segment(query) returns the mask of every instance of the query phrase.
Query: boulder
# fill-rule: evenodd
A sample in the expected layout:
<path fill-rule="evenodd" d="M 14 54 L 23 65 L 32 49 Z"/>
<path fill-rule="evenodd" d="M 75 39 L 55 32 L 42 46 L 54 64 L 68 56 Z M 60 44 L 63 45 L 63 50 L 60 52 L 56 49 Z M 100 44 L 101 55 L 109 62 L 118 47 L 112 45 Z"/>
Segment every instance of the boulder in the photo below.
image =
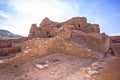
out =
<path fill-rule="evenodd" d="M 98 54 L 100 56 L 104 55 L 108 50 L 110 45 L 110 37 L 104 34 L 94 33 L 87 33 L 80 31 L 74 30 L 72 33 L 71 41 L 80 46 L 86 48 L 88 48 L 93 51 L 97 53 L 95 54 Z"/>
<path fill-rule="evenodd" d="M 112 55 L 113 53 L 115 57 L 116 56 L 120 57 L 120 36 L 111 36 L 111 43 L 110 47 L 112 50 Z"/>

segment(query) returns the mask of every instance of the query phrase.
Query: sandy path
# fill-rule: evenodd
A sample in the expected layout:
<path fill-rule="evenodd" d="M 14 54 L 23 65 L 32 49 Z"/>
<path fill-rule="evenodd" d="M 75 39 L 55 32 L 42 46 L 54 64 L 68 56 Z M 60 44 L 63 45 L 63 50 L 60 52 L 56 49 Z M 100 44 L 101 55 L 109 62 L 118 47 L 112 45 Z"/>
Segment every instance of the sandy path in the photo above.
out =
<path fill-rule="evenodd" d="M 66 78 L 66 77 L 71 75 L 80 70 L 81 67 L 85 67 L 90 65 L 90 64 L 94 62 L 94 60 L 90 59 L 81 58 L 73 56 L 57 53 L 53 54 L 52 54 L 39 59 L 37 59 L 33 61 L 26 63 L 24 65 L 16 67 L 13 69 L 0 69 L 0 80 L 62 80 Z M 36 68 L 38 67 L 33 66 L 38 63 L 50 60 L 51 59 L 57 59 L 61 60 L 57 62 L 53 62 L 49 63 L 49 66 L 45 68 L 41 69 Z"/>
<path fill-rule="evenodd" d="M 39 59 L 34 60 L 30 62 L 28 62 L 20 66 L 17 66 L 13 69 L 4 69 L 6 68 L 0 69 L 0 80 L 120 80 L 120 58 L 118 57 L 114 57 L 110 56 L 105 58 L 101 60 L 95 61 L 91 59 L 80 58 L 75 56 L 68 55 L 59 53 L 55 53 L 41 58 Z M 43 68 L 44 69 L 40 69 L 36 67 L 35 68 L 35 64 L 37 64 L 41 62 L 45 62 L 50 60 L 52 59 L 58 59 L 61 61 L 55 62 L 50 62 L 47 67 Z M 98 63 L 97 66 L 95 66 L 93 67 L 96 68 L 91 70 L 91 65 L 97 62 Z M 104 67 L 100 68 L 98 67 L 102 65 Z M 100 72 L 96 74 L 93 74 L 97 72 Z"/>

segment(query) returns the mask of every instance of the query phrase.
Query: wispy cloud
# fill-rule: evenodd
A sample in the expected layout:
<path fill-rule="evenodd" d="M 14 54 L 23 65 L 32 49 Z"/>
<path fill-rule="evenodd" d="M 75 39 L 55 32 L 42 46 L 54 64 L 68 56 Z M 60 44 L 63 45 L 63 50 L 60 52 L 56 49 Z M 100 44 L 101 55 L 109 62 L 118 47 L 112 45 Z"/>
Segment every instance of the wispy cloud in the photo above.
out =
<path fill-rule="evenodd" d="M 6 28 L 15 33 L 27 36 L 29 31 L 30 25 L 33 23 L 37 23 L 39 24 L 44 17 L 48 17 L 53 20 L 58 21 L 62 21 L 69 17 L 74 16 L 78 13 L 77 12 L 74 7 L 75 6 L 71 6 L 72 4 L 73 3 L 63 2 L 59 0 L 9 0 L 8 2 L 9 6 L 15 10 L 16 14 L 14 16 L 12 15 L 8 15 L 0 12 L 0 14 L 6 18 L 6 22 L 11 24 L 13 27 L 9 27 L 9 26 L 10 25 L 6 25 L 5 24 L 2 28 Z M 4 27 L 5 26 L 7 26 L 10 28 Z"/>
<path fill-rule="evenodd" d="M 0 16 L 4 17 L 5 18 L 10 18 L 10 15 L 2 11 L 0 11 Z"/>
<path fill-rule="evenodd" d="M 6 29 L 17 34 L 23 35 L 26 36 L 28 35 L 30 27 L 32 23 L 37 23 L 39 26 L 39 24 L 43 18 L 47 17 L 55 21 L 64 21 L 72 17 L 77 16 L 83 16 L 87 17 L 89 23 L 98 23 L 100 26 L 101 32 L 104 32 L 108 34 L 115 33 L 119 33 L 120 31 L 120 23 L 119 25 L 120 17 L 120 2 L 117 0 L 109 0 L 109 3 L 108 0 L 98 0 L 100 1 L 92 0 L 54 0 L 0 0 L 0 28 L 5 29 Z"/>

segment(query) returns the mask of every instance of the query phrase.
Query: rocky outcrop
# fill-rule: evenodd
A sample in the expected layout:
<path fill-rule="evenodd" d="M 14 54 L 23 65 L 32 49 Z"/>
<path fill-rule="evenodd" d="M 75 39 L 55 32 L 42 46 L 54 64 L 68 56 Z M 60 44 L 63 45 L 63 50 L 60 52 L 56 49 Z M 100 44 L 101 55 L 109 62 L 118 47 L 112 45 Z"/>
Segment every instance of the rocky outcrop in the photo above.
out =
<path fill-rule="evenodd" d="M 110 47 L 112 51 L 110 52 L 116 56 L 119 56 L 120 58 L 120 36 L 111 36 L 111 43 Z"/>
<path fill-rule="evenodd" d="M 0 40 L 0 56 L 7 56 L 11 54 L 15 54 L 21 51 L 21 43 L 29 39 L 30 38 L 24 38 L 26 37 L 19 39 L 14 39 L 4 40 Z"/>
<path fill-rule="evenodd" d="M 47 38 L 52 37 L 56 34 L 56 30 L 58 25 L 58 23 L 52 21 L 47 18 L 46 18 L 45 19 L 44 18 L 39 26 L 38 28 L 36 25 L 37 24 L 32 24 L 29 34 L 28 38 L 29 37 L 32 37 L 30 38 L 35 37 Z"/>
<path fill-rule="evenodd" d="M 100 33 L 99 25 L 97 24 L 93 24 L 87 23 L 87 21 L 86 17 L 75 17 L 71 19 L 70 19 L 67 21 L 61 24 L 72 25 L 75 27 L 72 29 L 76 30 L 78 30 L 88 33 Z"/>
<path fill-rule="evenodd" d="M 0 48 L 11 47 L 12 45 L 10 41 L 6 40 L 0 40 Z"/>
<path fill-rule="evenodd" d="M 1 49 L 0 47 L 0 56 L 7 56 L 8 55 L 17 53 L 21 51 L 21 48 L 18 46 L 15 46 L 7 48 L 3 48 Z"/>
<path fill-rule="evenodd" d="M 38 37 L 39 32 L 40 34 L 39 29 L 36 24 L 32 24 L 31 27 L 29 35 L 29 37 Z"/>
<path fill-rule="evenodd" d="M 83 48 L 69 42 L 69 39 L 71 35 L 71 30 L 68 29 L 68 28 L 65 28 L 61 29 L 57 35 L 55 37 L 51 38 L 37 38 L 33 39 L 23 42 L 22 47 L 21 49 L 23 50 L 14 57 L 13 58 L 2 61 L 1 59 L 0 63 L 1 62 L 0 66 L 2 67 L 7 65 L 11 66 L 9 65 L 15 65 L 13 66 L 18 65 L 24 63 L 24 62 L 32 60 L 52 53 L 63 53 L 72 55 L 81 56 L 79 57 L 93 58 L 97 59 L 99 57 L 92 52 L 92 51 L 87 48 Z"/>
<path fill-rule="evenodd" d="M 120 36 L 111 36 L 111 43 L 120 43 Z"/>
<path fill-rule="evenodd" d="M 87 33 L 100 33 L 99 25 L 97 24 L 93 24 L 87 23 L 87 19 L 84 17 L 75 17 L 71 19 L 70 19 L 67 21 L 61 23 L 55 22 L 52 21 L 47 18 L 43 19 L 43 20 L 39 26 L 38 28 L 36 25 L 37 24 L 32 24 L 32 26 L 30 30 L 29 37 L 34 37 L 38 36 L 42 38 L 47 38 L 52 37 L 56 35 L 58 29 L 63 26 L 67 25 L 71 25 L 73 28 L 71 29 L 75 30 L 79 30 Z"/>
<path fill-rule="evenodd" d="M 20 46 L 17 46 L 19 45 L 11 40 L 0 40 L 0 56 L 7 56 L 7 55 L 15 53 L 20 52 Z"/>
<path fill-rule="evenodd" d="M 85 47 L 86 49 L 86 47 L 92 50 L 93 51 L 97 52 L 95 53 L 98 54 L 100 56 L 101 55 L 102 56 L 108 51 L 110 44 L 110 37 L 104 34 L 94 33 L 87 33 L 80 31 L 75 31 L 77 30 L 73 31 L 71 39 L 72 41 L 82 47 Z"/>
<path fill-rule="evenodd" d="M 97 24 L 93 24 L 87 23 L 87 19 L 84 17 L 75 17 L 65 22 L 60 23 L 51 21 L 47 18 L 45 18 L 42 22 L 38 28 L 36 25 L 37 24 L 32 24 L 28 38 L 21 40 L 20 44 L 20 52 L 17 53 L 16 56 L 13 57 L 9 59 L 1 60 L 0 61 L 0 67 L 11 66 L 16 66 L 24 63 L 35 59 L 52 53 L 60 53 L 77 56 L 86 58 L 90 58 L 97 59 L 101 57 L 108 51 L 110 44 L 110 37 L 104 34 L 100 34 L 100 32 L 99 28 Z M 15 50 L 14 52 L 16 52 Z"/>

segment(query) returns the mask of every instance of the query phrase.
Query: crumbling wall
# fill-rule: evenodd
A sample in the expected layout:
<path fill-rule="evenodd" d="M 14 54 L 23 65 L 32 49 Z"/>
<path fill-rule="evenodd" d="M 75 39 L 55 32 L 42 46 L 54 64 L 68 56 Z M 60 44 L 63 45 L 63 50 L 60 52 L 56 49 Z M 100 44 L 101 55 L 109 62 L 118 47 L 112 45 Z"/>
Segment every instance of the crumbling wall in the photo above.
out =
<path fill-rule="evenodd" d="M 47 18 L 43 19 L 38 28 L 36 25 L 37 24 L 32 24 L 31 27 L 29 34 L 29 37 L 36 37 L 47 38 L 55 36 L 57 32 L 56 31 L 60 28 L 65 25 L 70 25 L 74 27 L 71 29 L 76 30 L 82 31 L 88 33 L 100 33 L 99 25 L 97 24 L 93 24 L 87 23 L 87 19 L 84 17 L 75 17 L 71 19 L 70 19 L 67 21 L 60 23 L 51 21 L 51 20 Z"/>
<path fill-rule="evenodd" d="M 8 59 L 1 61 L 0 65 L 1 67 L 5 66 L 9 65 L 8 66 L 12 65 L 15 66 L 20 64 L 24 64 L 23 63 L 37 58 L 53 53 L 62 53 L 72 55 L 88 58 L 98 59 L 97 58 L 99 57 L 90 50 L 89 49 L 80 47 L 70 42 L 69 41 L 71 34 L 72 31 L 71 30 L 67 28 L 62 28 L 64 29 L 61 29 L 59 33 L 54 37 L 50 38 L 36 38 L 26 41 L 22 43 L 22 48 L 21 46 L 22 51 L 20 53 L 16 54 L 16 56 L 10 59 Z"/>
<path fill-rule="evenodd" d="M 11 59 L 0 60 L 0 67 L 11 66 L 17 66 L 29 61 L 33 60 L 40 57 L 48 55 L 52 53 L 60 53 L 77 56 L 81 57 L 97 59 L 108 50 L 110 42 L 110 40 L 108 36 L 103 34 L 98 33 L 100 32 L 99 28 L 97 24 L 93 24 L 87 23 L 87 19 L 84 17 L 75 17 L 65 22 L 60 23 L 51 21 L 47 18 L 45 18 L 42 22 L 38 28 L 36 25 L 37 24 L 33 24 L 31 28 L 29 36 L 24 40 L 21 42 L 20 47 L 21 51 L 17 53 L 15 57 L 9 58 Z"/>
<path fill-rule="evenodd" d="M 111 43 L 110 47 L 112 50 L 112 52 L 110 52 L 116 56 L 120 57 L 120 36 L 111 36 Z"/>

